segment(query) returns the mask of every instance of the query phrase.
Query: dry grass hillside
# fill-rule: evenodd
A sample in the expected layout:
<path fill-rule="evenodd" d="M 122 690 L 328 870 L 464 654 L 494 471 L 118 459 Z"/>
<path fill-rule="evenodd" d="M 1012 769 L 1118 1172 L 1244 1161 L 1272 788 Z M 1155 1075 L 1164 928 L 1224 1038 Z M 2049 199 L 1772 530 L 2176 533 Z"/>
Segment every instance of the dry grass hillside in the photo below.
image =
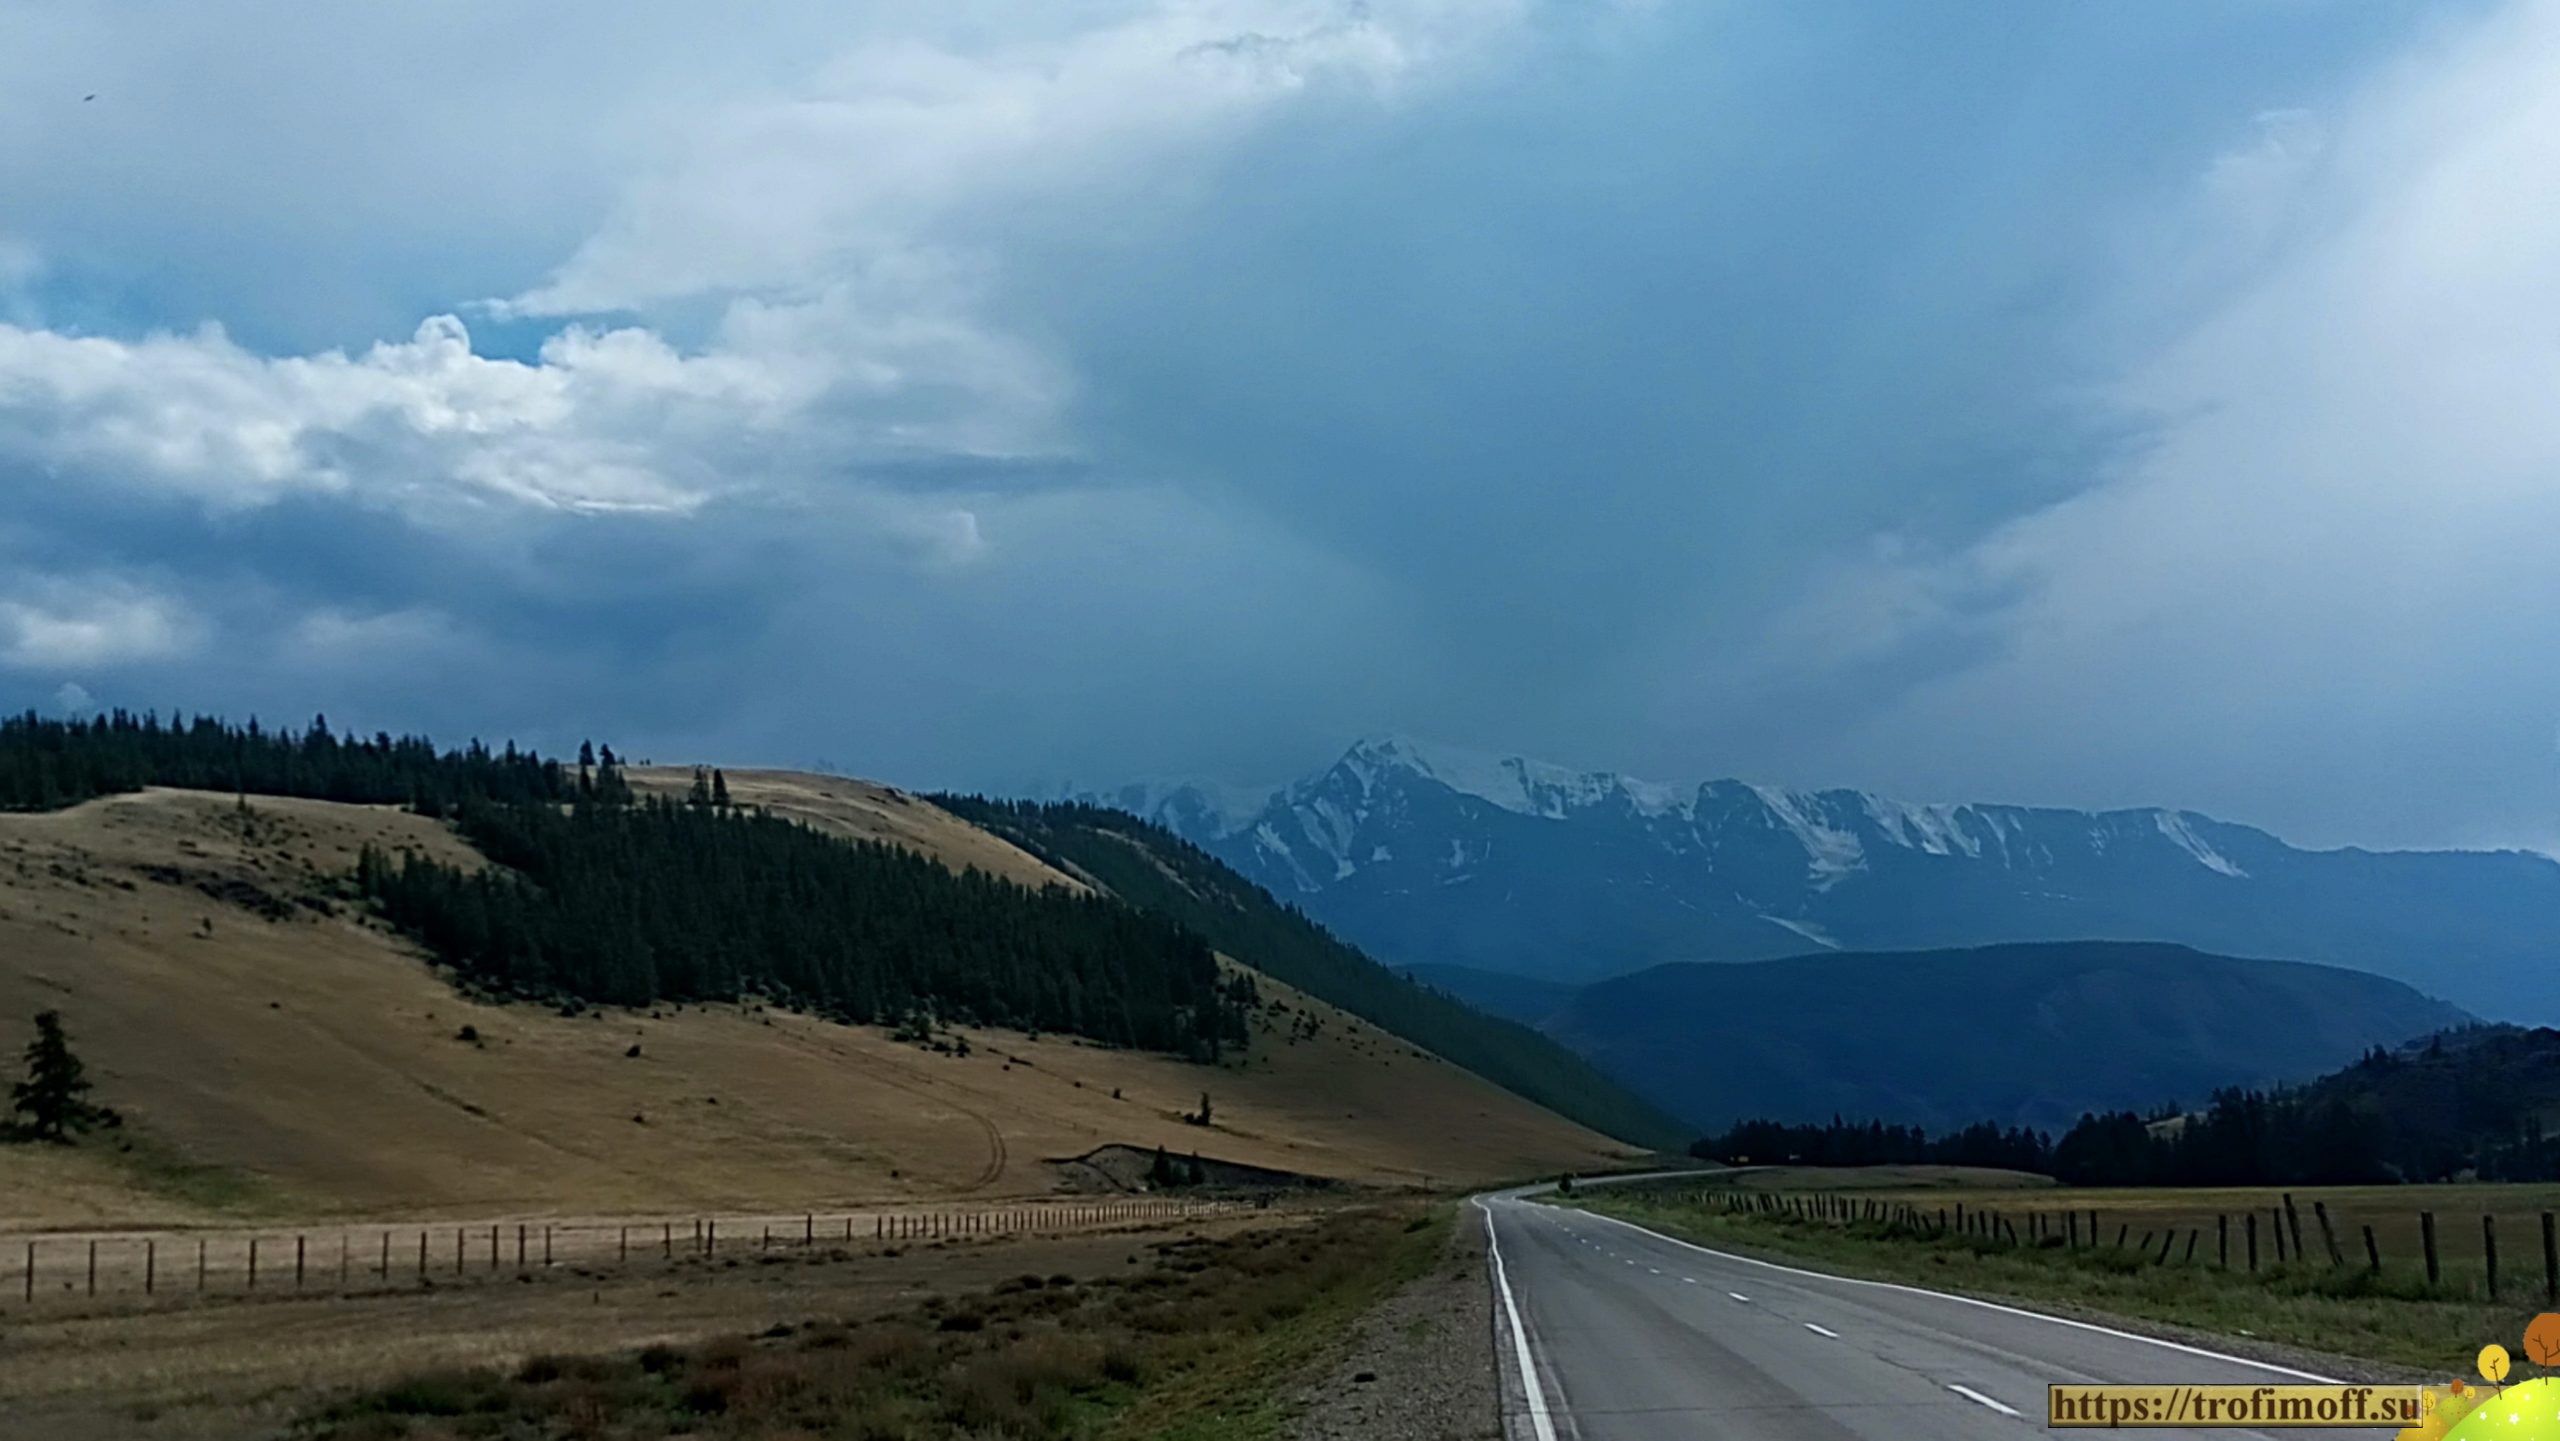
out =
<path fill-rule="evenodd" d="M 243 817 L 230 797 L 154 790 L 48 815 L 0 815 L 0 1053 L 14 1053 L 31 1012 L 60 1008 L 105 1100 L 130 1116 L 129 1145 L 0 1149 L 0 1227 L 188 1222 L 225 1214 L 406 1216 L 841 1204 L 1042 1193 L 1060 1183 L 1046 1161 L 1116 1141 L 1373 1183 L 1452 1182 L 1600 1164 L 1622 1148 L 1277 985 L 1248 1058 L 1219 1068 L 1011 1033 L 972 1033 L 966 1059 L 893 1042 L 885 1032 L 727 1006 L 561 1016 L 534 1006 L 468 1002 L 399 939 L 327 896 L 363 842 L 466 854 L 443 828 L 393 810 L 260 798 Z M 732 775 L 739 797 L 988 866 L 1041 869 L 1034 859 L 921 803 L 849 781 Z M 1216 1124 L 1204 1130 L 1179 1118 L 1209 1091 Z"/>
<path fill-rule="evenodd" d="M 1053 883 L 1081 890 L 1084 883 L 1057 870 L 1008 841 L 984 831 L 907 792 L 855 779 L 792 771 L 750 770 L 722 772 L 733 800 L 818 829 L 858 839 L 890 842 L 935 857 L 955 870 L 972 867 L 1035 887 Z M 693 774 L 691 767 L 655 766 L 627 770 L 627 779 L 643 794 L 683 795 L 690 790 Z"/>

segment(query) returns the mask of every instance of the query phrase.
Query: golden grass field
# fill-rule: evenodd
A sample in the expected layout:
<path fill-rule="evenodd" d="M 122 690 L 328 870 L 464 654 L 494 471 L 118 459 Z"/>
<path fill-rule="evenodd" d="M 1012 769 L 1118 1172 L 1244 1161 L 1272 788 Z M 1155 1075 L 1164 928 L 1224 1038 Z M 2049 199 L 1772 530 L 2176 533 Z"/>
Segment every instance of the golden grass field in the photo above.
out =
<path fill-rule="evenodd" d="M 541 1274 L 528 1284 L 404 1286 L 355 1293 L 175 1304 L 145 1313 L 49 1314 L 10 1318 L 0 1356 L 0 1436 L 66 1441 L 244 1441 L 275 1436 L 316 1397 L 349 1387 L 378 1386 L 412 1373 L 479 1364 L 508 1368 L 536 1354 L 613 1352 L 824 1317 L 856 1317 L 912 1305 L 922 1297 L 982 1288 L 1024 1273 L 1093 1276 L 1128 1273 L 1166 1233 L 1159 1231 L 910 1246 L 894 1256 L 866 1243 L 849 1254 L 828 1249 L 709 1264 L 693 1261 Z M 1227 1235 L 1249 1226 L 1294 1225 L 1307 1219 L 1300 1211 L 1186 1225 L 1181 1234 Z"/>
<path fill-rule="evenodd" d="M 1041 1195 L 1059 1183 L 1045 1162 L 1118 1141 L 1373 1184 L 1453 1184 L 1612 1163 L 1628 1151 L 1302 995 L 1265 983 L 1273 1003 L 1324 1015 L 1318 1037 L 1291 1045 L 1282 1013 L 1242 1059 L 1214 1068 L 1053 1038 L 974 1032 L 966 1060 L 895 1043 L 884 1032 L 729 1005 L 562 1017 L 540 1007 L 467 1002 L 398 938 L 341 903 L 331 915 L 297 903 L 349 868 L 361 843 L 468 854 L 443 828 L 395 810 L 256 798 L 244 818 L 230 796 L 152 790 L 52 814 L 0 816 L 0 1057 L 16 1051 L 30 1013 L 60 1008 L 104 1102 L 127 1113 L 129 1151 L 95 1138 L 74 1149 L 15 1147 L 0 1156 L 0 1231 L 310 1218 L 447 1220 L 850 1208 Z M 886 836 L 945 858 L 1038 879 L 1040 862 L 920 801 L 835 778 L 734 773 L 734 794 L 848 833 Z M 1216 1101 L 1213 1128 L 1182 1123 L 1205 1089 Z"/>

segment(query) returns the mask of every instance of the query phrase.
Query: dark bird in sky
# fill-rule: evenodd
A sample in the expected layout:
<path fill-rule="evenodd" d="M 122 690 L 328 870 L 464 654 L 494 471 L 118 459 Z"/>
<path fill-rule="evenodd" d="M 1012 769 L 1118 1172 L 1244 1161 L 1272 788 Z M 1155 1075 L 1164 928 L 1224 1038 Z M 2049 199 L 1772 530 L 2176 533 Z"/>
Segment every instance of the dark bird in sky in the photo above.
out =
<path fill-rule="evenodd" d="M 84 96 L 84 103 L 94 101 L 97 97 L 95 92 Z"/>

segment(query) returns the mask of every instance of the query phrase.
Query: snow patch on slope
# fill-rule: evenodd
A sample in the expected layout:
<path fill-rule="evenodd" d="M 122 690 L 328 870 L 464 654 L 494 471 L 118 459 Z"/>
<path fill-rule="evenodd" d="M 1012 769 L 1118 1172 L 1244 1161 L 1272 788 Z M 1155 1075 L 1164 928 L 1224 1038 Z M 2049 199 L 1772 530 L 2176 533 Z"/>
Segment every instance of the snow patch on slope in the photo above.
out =
<path fill-rule="evenodd" d="M 1833 950 L 1841 949 L 1840 943 L 1832 937 L 1818 924 L 1764 914 L 1758 918 L 1797 934 L 1818 945 Z"/>
<path fill-rule="evenodd" d="M 2154 813 L 2154 819 L 2161 833 L 2207 868 L 2228 877 L 2246 878 L 2248 873 L 2223 856 L 2194 831 L 2185 812 L 2161 811 Z"/>
<path fill-rule="evenodd" d="M 1966 832 L 1962 817 L 1969 808 L 1942 804 L 1911 804 L 1860 792 L 1866 815 L 1895 845 L 1943 856 L 1959 854 L 1978 859 L 1981 853 L 1981 839 Z"/>
<path fill-rule="evenodd" d="M 1381 770 L 1400 770 L 1432 780 L 1448 788 L 1514 813 L 1548 819 L 1560 819 L 1621 796 L 1639 813 L 1656 817 L 1683 812 L 1688 804 L 1677 787 L 1606 772 L 1587 772 L 1516 756 L 1501 756 L 1418 742 L 1403 735 L 1370 738 L 1354 746 L 1340 762 L 1366 787 L 1374 785 Z"/>
<path fill-rule="evenodd" d="M 1775 787 L 1754 784 L 1749 787 L 1780 825 L 1792 833 L 1808 855 L 1808 872 L 1818 889 L 1827 889 L 1841 879 L 1866 869 L 1864 849 L 1855 834 L 1827 825 L 1806 802 L 1812 799 Z"/>

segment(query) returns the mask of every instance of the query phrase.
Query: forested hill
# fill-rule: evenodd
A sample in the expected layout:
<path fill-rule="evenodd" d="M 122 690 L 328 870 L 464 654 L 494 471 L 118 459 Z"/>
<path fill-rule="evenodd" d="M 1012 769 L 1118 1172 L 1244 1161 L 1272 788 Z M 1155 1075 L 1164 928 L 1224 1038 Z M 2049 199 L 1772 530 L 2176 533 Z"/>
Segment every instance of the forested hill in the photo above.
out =
<path fill-rule="evenodd" d="M 935 796 L 937 805 L 1013 841 L 1050 864 L 1080 872 L 1123 900 L 1179 922 L 1229 955 L 1443 1057 L 1514 1093 L 1610 1136 L 1667 1150 L 1686 1144 L 1690 1131 L 1571 1052 L 1527 1027 L 1491 1017 L 1387 969 L 1189 842 L 1126 812 L 1085 804 L 996 801 L 974 796 Z"/>
<path fill-rule="evenodd" d="M 505 802 L 565 800 L 577 784 L 563 765 L 508 746 L 494 753 L 476 741 L 461 750 L 441 751 L 422 737 L 338 737 L 321 717 L 301 732 L 265 730 L 255 720 L 238 727 L 204 715 L 185 721 L 119 711 L 88 720 L 48 720 L 31 713 L 0 719 L 0 810 L 48 810 L 151 786 L 284 796 L 364 804 L 408 804 L 434 816 L 469 798 Z M 615 760 L 607 747 L 602 760 L 609 771 Z"/>
<path fill-rule="evenodd" d="M 882 843 L 841 840 L 790 822 L 711 803 L 654 799 L 634 804 L 464 805 L 457 819 L 463 835 L 504 869 L 464 870 L 411 855 L 396 860 L 369 849 L 360 860 L 359 882 L 389 916 L 470 978 L 502 991 L 640 1006 L 659 1000 L 726 999 L 753 992 L 850 1023 L 899 1022 L 921 1017 L 1069 1033 L 1207 1060 L 1245 1039 L 1250 981 L 1223 981 L 1209 944 L 1178 924 L 1116 901 L 1053 887 L 1036 892 L 974 870 L 956 874 L 929 858 Z"/>
<path fill-rule="evenodd" d="M 2353 1185 L 2459 1179 L 2560 1182 L 2560 1030 L 2475 1025 L 2448 1030 L 2396 1048 L 2374 1047 L 2352 1064 L 2297 1087 L 2219 1090 L 2203 1110 L 2090 1113 L 2060 1137 L 1987 1123 L 1932 1137 L 1917 1127 L 1834 1117 L 1828 1125 L 1752 1120 L 1696 1144 L 1695 1155 L 1733 1162 L 1780 1160 L 1831 1167 L 1931 1163 L 1997 1166 L 2049 1174 L 2070 1184 L 2102 1186 Z"/>
<path fill-rule="evenodd" d="M 369 899 L 469 983 L 503 995 L 627 1005 L 759 995 L 852 1022 L 1009 1024 L 1210 1060 L 1245 1035 L 1251 988 L 1223 979 L 1208 942 L 1177 924 L 1120 902 L 951 870 L 905 849 L 838 838 L 725 803 L 724 786 L 707 776 L 688 802 L 637 799 L 610 748 L 582 751 L 575 768 L 516 749 L 441 751 L 424 739 L 340 738 L 321 720 L 299 732 L 118 713 L 90 721 L 49 721 L 28 715 L 0 722 L 0 809 L 54 809 L 151 786 L 408 807 L 449 818 L 499 869 L 464 868 L 409 855 L 364 854 L 357 879 Z"/>

